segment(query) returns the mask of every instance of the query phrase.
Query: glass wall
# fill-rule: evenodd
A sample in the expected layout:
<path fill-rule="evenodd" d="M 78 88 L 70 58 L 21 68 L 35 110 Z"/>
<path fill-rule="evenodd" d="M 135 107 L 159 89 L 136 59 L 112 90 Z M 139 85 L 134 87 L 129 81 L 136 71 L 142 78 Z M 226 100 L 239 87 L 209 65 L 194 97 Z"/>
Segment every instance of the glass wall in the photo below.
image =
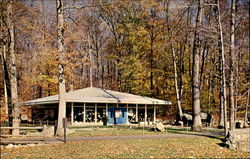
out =
<path fill-rule="evenodd" d="M 74 107 L 73 112 L 74 110 L 73 114 L 74 112 L 74 122 L 83 122 L 83 119 L 84 111 L 83 107 Z"/>

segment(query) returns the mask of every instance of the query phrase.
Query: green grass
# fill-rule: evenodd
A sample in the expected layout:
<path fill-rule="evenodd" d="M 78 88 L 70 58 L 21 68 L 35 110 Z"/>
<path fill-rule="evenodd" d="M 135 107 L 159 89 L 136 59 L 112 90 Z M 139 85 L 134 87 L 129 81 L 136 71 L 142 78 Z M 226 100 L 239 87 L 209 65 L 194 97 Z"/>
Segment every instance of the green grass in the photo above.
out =
<path fill-rule="evenodd" d="M 121 126 L 117 126 L 119 127 L 97 127 L 93 128 L 89 127 L 85 128 L 87 127 L 81 129 L 79 128 L 74 129 L 75 131 L 74 133 L 67 135 L 70 137 L 75 136 L 73 137 L 83 136 L 81 137 L 87 136 L 85 137 L 94 136 L 118 136 L 123 135 L 121 136 L 130 135 L 140 135 L 161 134 L 166 132 L 157 132 L 153 131 L 149 128 L 144 128 L 144 129 L 141 127 L 134 127 L 131 129 L 130 129 L 127 127 Z"/>
<path fill-rule="evenodd" d="M 96 136 L 103 136 L 130 135 L 148 135 L 163 134 L 167 132 L 168 132 L 169 133 L 193 133 L 190 128 L 168 128 L 166 131 L 166 132 L 158 132 L 152 131 L 152 128 L 148 127 L 139 127 L 135 126 L 130 128 L 129 126 L 102 126 L 96 127 L 98 126 L 93 127 L 87 126 L 89 127 L 73 127 L 69 128 L 75 130 L 75 132 L 69 135 L 71 137 L 76 136 L 74 137 L 79 137 L 79 136 L 83 137 Z M 205 130 L 204 128 L 204 132 L 208 131 L 213 132 L 220 131 L 224 131 L 222 130 L 217 129 L 215 130 Z"/>
<path fill-rule="evenodd" d="M 202 137 L 198 138 L 176 138 L 158 139 L 136 140 L 112 140 L 92 141 L 72 142 L 64 144 L 58 144 L 48 145 L 33 147 L 29 147 L 2 151 L 2 159 L 25 158 L 246 158 L 250 157 L 249 153 L 233 151 L 218 145 L 221 144 L 221 140 Z"/>

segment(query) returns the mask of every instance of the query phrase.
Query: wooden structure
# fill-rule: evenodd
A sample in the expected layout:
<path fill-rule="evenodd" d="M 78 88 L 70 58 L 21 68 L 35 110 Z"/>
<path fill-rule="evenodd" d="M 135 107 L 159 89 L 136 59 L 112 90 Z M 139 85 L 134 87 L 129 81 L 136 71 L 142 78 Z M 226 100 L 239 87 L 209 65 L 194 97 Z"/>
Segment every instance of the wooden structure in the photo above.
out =
<path fill-rule="evenodd" d="M 171 102 L 152 98 L 125 93 L 115 91 L 92 87 L 81 89 L 73 91 L 66 93 L 66 116 L 72 125 L 83 125 L 87 123 L 91 123 L 96 124 L 100 123 L 106 118 L 108 124 L 123 124 L 143 122 L 147 124 L 150 123 L 155 123 L 157 114 L 156 111 L 159 106 L 171 105 Z M 58 112 L 58 95 L 54 95 L 29 101 L 23 103 L 23 105 L 32 105 L 33 110 L 44 110 L 44 117 L 50 120 L 57 120 Z"/>

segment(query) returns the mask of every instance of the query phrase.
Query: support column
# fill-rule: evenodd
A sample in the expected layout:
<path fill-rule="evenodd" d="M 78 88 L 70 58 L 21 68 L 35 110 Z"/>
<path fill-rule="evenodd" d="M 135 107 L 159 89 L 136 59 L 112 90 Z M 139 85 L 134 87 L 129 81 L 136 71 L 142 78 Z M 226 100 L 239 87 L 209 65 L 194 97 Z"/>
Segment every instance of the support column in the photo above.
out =
<path fill-rule="evenodd" d="M 73 125 L 74 119 L 74 105 L 72 101 L 71 106 L 71 125 Z"/>
<path fill-rule="evenodd" d="M 138 122 L 138 104 L 136 104 L 136 122 Z"/>
<path fill-rule="evenodd" d="M 153 106 L 154 112 L 153 119 L 153 123 L 156 123 L 156 108 L 154 104 Z"/>
<path fill-rule="evenodd" d="M 83 119 L 83 123 L 86 123 L 86 103 L 84 103 L 84 107 L 82 108 L 84 108 Z"/>
<path fill-rule="evenodd" d="M 127 124 L 129 124 L 128 117 L 128 104 L 126 104 L 126 113 L 127 111 L 126 116 L 127 120 Z"/>
<path fill-rule="evenodd" d="M 97 121 L 97 103 L 95 103 L 95 107 L 94 120 L 95 124 Z"/>
<path fill-rule="evenodd" d="M 145 125 L 147 122 L 147 105 L 145 105 L 145 110 L 144 119 Z"/>
<path fill-rule="evenodd" d="M 106 103 L 106 117 L 108 117 L 108 103 Z"/>

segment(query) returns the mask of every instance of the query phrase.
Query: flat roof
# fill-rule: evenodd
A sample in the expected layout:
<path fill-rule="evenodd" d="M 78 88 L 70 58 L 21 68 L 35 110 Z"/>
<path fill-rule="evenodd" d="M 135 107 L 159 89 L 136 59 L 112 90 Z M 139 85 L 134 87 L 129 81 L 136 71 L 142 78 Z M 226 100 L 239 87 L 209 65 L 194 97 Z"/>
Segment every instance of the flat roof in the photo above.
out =
<path fill-rule="evenodd" d="M 139 104 L 158 105 L 168 105 L 173 104 L 169 101 L 168 101 L 141 96 L 132 94 L 115 91 L 109 90 L 93 87 L 89 87 L 81 89 L 80 89 L 66 93 L 66 102 L 69 103 L 73 102 L 74 103 L 108 103 L 129 104 Z M 57 95 L 52 95 L 54 96 L 50 96 L 33 100 L 28 101 L 21 103 L 24 105 L 36 105 L 51 104 L 55 104 L 59 103 L 59 96 Z"/>

